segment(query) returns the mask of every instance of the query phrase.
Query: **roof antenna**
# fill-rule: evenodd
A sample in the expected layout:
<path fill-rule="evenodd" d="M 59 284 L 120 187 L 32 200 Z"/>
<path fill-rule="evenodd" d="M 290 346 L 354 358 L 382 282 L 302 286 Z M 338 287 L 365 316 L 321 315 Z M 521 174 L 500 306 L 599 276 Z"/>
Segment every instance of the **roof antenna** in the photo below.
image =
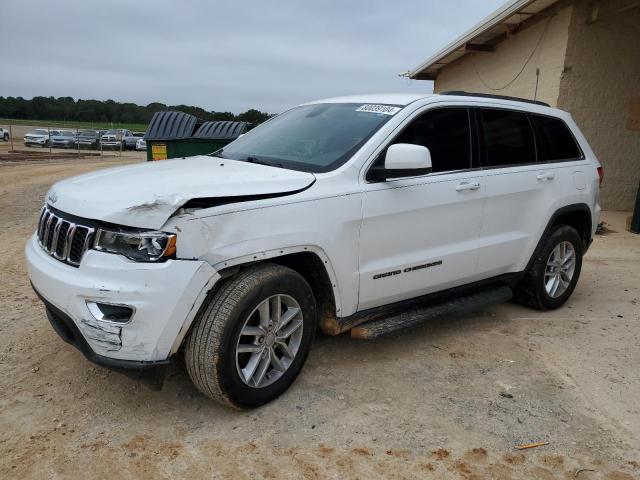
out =
<path fill-rule="evenodd" d="M 536 80 L 534 96 L 534 101 L 538 100 L 537 99 L 538 83 L 539 83 L 540 69 L 538 68 L 536 68 Z"/>

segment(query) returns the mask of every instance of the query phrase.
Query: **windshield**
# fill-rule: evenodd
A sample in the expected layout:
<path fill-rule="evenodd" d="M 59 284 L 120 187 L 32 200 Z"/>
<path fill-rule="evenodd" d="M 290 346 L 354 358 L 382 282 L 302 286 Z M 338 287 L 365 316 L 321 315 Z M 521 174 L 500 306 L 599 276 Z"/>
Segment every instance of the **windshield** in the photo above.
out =
<path fill-rule="evenodd" d="M 105 135 L 115 135 L 121 132 L 121 130 L 115 129 L 111 129 L 107 131 L 106 131 Z"/>
<path fill-rule="evenodd" d="M 393 106 L 350 104 L 315 104 L 297 107 L 278 116 L 241 137 L 215 154 L 224 158 L 247 161 L 314 173 L 331 171 L 345 163 L 370 137 L 401 108 Z"/>
<path fill-rule="evenodd" d="M 29 132 L 28 133 L 28 134 L 39 135 L 48 135 L 48 131 L 46 130 L 36 129 Z"/>

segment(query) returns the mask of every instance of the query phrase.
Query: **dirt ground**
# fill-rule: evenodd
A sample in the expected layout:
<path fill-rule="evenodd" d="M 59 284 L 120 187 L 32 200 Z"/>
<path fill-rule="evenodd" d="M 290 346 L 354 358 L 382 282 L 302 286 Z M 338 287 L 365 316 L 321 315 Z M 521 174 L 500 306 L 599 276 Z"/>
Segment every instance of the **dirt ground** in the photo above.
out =
<path fill-rule="evenodd" d="M 0 368 L 0 478 L 332 478 L 591 479 L 628 480 L 640 477 L 640 238 L 624 231 L 625 213 L 604 213 L 611 231 L 597 238 L 586 258 L 578 288 L 566 306 L 554 312 L 538 312 L 512 304 L 497 305 L 474 314 L 438 321 L 395 337 L 371 342 L 342 337 L 319 337 L 299 379 L 285 395 L 260 410 L 234 412 L 209 401 L 192 386 L 183 367 L 173 366 L 162 391 L 151 391 L 139 383 L 88 362 L 79 352 L 58 338 L 46 320 L 42 306 L 29 286 L 24 267 L 23 244 L 34 230 L 44 193 L 57 179 L 125 162 L 117 159 L 91 159 L 0 165 Z M 546 446 L 517 452 L 515 445 L 548 441 Z"/>

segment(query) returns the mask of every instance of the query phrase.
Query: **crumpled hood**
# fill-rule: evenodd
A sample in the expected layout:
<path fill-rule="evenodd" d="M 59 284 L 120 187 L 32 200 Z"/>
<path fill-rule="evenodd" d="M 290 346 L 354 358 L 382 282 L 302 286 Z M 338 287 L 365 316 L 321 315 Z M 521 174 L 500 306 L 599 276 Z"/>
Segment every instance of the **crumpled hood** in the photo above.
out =
<path fill-rule="evenodd" d="M 49 191 L 45 199 L 48 204 L 61 211 L 81 217 L 134 227 L 156 229 L 160 228 L 173 213 L 191 199 L 212 198 L 285 193 L 304 189 L 315 181 L 314 174 L 244 162 L 205 156 L 197 156 L 184 159 L 167 160 L 107 169 L 70 178 L 57 183 Z"/>

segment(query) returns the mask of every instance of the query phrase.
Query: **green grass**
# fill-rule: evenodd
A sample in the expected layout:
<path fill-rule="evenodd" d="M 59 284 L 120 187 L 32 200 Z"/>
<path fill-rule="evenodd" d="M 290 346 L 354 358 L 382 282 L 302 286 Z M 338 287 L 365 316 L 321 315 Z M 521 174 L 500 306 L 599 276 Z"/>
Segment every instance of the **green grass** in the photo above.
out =
<path fill-rule="evenodd" d="M 44 127 L 51 127 L 71 129 L 80 128 L 92 128 L 104 130 L 112 128 L 117 128 L 128 129 L 134 131 L 146 131 L 148 124 L 109 123 L 111 122 L 80 122 L 64 121 L 42 120 L 27 120 L 5 119 L 0 119 L 0 125 L 10 125 Z"/>

